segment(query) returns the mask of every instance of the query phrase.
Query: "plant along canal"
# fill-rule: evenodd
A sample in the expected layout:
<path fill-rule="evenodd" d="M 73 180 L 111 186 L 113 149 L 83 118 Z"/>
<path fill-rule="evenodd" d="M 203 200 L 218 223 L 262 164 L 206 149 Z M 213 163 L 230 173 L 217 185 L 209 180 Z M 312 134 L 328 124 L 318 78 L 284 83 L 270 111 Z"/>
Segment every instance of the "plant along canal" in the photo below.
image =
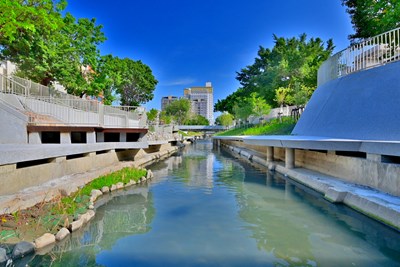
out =
<path fill-rule="evenodd" d="M 156 177 L 145 186 L 138 186 L 106 196 L 101 200 L 104 204 L 97 208 L 95 218 L 82 231 L 73 234 L 44 255 L 37 255 L 25 258 L 16 264 L 35 266 L 236 266 L 400 266 L 400 233 L 368 218 L 346 207 L 329 203 L 318 194 L 287 179 L 278 174 L 273 174 L 235 158 L 223 151 L 213 151 L 211 142 L 201 141 L 187 147 L 179 154 L 149 166 Z"/>

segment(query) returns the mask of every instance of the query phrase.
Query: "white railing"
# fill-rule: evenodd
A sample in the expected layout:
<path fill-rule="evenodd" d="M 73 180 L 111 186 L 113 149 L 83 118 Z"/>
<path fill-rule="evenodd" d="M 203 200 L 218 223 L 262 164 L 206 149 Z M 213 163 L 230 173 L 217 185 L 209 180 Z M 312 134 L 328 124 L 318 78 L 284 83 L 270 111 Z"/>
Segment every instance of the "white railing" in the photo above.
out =
<path fill-rule="evenodd" d="M 362 70 L 383 65 L 390 62 L 397 61 L 400 59 L 400 28 L 395 29 L 367 39 L 335 54 L 322 64 L 318 71 L 318 86 L 319 86 L 331 80 Z"/>
<path fill-rule="evenodd" d="M 108 127 L 137 128 L 144 128 L 147 124 L 147 117 L 144 107 L 120 106 L 107 106 L 95 100 L 84 99 L 58 91 L 54 89 L 15 76 L 10 78 L 0 74 L 0 93 L 11 94 L 17 95 L 20 102 L 24 105 L 26 112 L 30 117 L 30 124 L 38 124 L 42 123 L 51 124 L 84 125 Z"/>

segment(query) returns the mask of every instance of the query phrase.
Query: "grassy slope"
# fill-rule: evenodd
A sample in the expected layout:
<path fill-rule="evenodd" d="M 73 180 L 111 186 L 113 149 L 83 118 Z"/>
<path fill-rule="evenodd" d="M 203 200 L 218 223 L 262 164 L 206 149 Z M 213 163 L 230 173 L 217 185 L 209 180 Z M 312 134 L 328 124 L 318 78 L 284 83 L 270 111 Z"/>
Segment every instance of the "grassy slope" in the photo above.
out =
<path fill-rule="evenodd" d="M 249 135 L 289 135 L 293 129 L 296 123 L 294 120 L 288 117 L 282 119 L 282 123 L 278 119 L 274 119 L 266 123 L 261 125 L 257 125 L 253 127 L 249 128 L 244 127 L 232 129 L 215 135 L 220 136 L 226 136 Z"/>

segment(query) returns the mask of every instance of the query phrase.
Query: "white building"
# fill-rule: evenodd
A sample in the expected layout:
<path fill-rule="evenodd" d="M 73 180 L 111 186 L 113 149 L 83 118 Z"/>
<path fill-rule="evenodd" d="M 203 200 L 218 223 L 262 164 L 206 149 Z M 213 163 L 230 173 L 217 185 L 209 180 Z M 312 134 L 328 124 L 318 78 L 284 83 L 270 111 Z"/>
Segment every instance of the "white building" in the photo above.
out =
<path fill-rule="evenodd" d="M 208 119 L 210 123 L 210 125 L 214 125 L 213 106 L 213 88 L 211 82 L 207 82 L 205 87 L 193 87 L 184 89 L 184 97 L 191 101 L 191 108 L 192 112 L 196 114 L 201 115 Z"/>

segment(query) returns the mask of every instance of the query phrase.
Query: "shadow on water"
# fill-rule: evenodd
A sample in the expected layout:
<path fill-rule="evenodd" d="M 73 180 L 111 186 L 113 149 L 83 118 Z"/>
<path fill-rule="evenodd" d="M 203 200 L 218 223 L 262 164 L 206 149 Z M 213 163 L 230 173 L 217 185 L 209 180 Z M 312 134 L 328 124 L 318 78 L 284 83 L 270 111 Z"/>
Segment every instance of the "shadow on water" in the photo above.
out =
<path fill-rule="evenodd" d="M 136 187 L 101 198 L 102 204 L 96 211 L 96 217 L 85 229 L 72 235 L 65 241 L 56 245 L 50 252 L 25 258 L 15 266 L 179 266 L 400 266 L 400 233 L 381 224 L 345 206 L 333 204 L 327 201 L 318 193 L 279 174 L 268 172 L 263 168 L 234 157 L 223 150 L 213 152 L 211 142 L 199 141 L 167 159 L 149 166 L 156 176 L 149 186 Z"/>

